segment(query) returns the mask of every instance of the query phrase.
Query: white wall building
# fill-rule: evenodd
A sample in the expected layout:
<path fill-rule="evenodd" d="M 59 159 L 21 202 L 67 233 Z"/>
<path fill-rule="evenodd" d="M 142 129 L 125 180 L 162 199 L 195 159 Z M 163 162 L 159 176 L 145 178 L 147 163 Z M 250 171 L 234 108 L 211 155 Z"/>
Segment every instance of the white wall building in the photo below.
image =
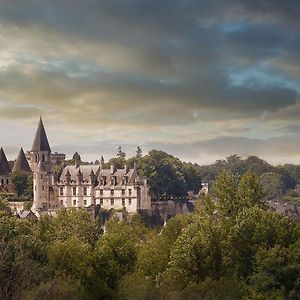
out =
<path fill-rule="evenodd" d="M 103 169 L 101 164 L 97 165 L 82 165 L 66 166 L 59 176 L 54 176 L 53 169 L 51 151 L 42 120 L 40 119 L 39 125 L 37 130 L 32 148 L 30 152 L 30 164 L 33 171 L 34 193 L 33 209 L 37 214 L 41 214 L 61 208 L 80 207 L 88 207 L 92 205 L 100 205 L 101 208 L 109 210 L 114 209 L 118 210 L 125 209 L 130 213 L 136 213 L 140 210 L 149 210 L 151 207 L 151 201 L 149 193 L 149 189 L 145 178 L 139 179 L 136 168 L 129 169 L 126 165 L 121 169 L 117 169 L 113 166 L 109 169 Z"/>

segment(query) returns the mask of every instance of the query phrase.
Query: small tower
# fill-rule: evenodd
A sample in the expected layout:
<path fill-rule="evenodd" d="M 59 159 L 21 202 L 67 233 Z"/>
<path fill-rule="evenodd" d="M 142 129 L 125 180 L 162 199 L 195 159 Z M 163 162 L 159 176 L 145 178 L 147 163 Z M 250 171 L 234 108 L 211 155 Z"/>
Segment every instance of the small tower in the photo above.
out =
<path fill-rule="evenodd" d="M 36 211 L 47 210 L 53 206 L 55 204 L 50 202 L 54 200 L 53 193 L 53 189 L 52 185 L 53 179 L 51 157 L 51 151 L 45 130 L 43 123 L 41 118 L 40 118 L 38 127 L 30 153 L 30 165 L 33 172 L 34 194 L 34 198 L 33 205 L 32 209 Z"/>
<path fill-rule="evenodd" d="M 43 123 L 42 119 L 40 117 L 38 128 L 36 132 L 36 133 L 30 154 L 30 162 L 31 168 L 34 172 L 40 160 L 43 164 L 44 164 L 44 166 L 47 171 L 47 172 L 51 172 L 51 151 L 47 137 Z"/>
<path fill-rule="evenodd" d="M 49 178 L 47 170 L 44 168 L 44 164 L 40 160 L 34 172 L 34 198 L 33 203 L 32 210 L 38 211 L 42 209 L 47 210 L 50 206 L 50 197 L 49 193 L 50 193 L 49 187 L 51 183 L 50 181 L 49 183 Z"/>
<path fill-rule="evenodd" d="M 23 150 L 23 148 L 21 148 L 19 152 L 18 156 L 14 164 L 13 170 L 12 171 L 13 173 L 18 172 L 23 172 L 29 174 L 33 173 L 29 165 Z"/>
<path fill-rule="evenodd" d="M 1 146 L 0 151 L 0 186 L 6 187 L 5 186 L 11 183 L 11 170 L 5 154 L 3 149 Z"/>

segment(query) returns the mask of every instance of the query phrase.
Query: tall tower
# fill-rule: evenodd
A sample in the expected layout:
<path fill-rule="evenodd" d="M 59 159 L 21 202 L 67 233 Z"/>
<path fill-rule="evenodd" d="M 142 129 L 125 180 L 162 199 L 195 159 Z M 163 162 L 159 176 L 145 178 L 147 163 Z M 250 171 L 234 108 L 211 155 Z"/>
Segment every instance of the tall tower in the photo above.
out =
<path fill-rule="evenodd" d="M 51 206 L 51 202 L 53 190 L 52 185 L 52 170 L 51 155 L 51 151 L 45 130 L 43 123 L 40 117 L 39 123 L 34 140 L 30 154 L 30 162 L 31 168 L 33 172 L 33 183 L 34 199 L 32 209 L 36 211 L 48 210 Z"/>

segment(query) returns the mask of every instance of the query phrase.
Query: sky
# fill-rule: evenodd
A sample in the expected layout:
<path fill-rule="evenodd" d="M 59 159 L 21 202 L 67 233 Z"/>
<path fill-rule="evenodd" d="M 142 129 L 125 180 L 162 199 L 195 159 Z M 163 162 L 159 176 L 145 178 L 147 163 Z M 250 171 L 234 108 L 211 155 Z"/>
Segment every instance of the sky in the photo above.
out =
<path fill-rule="evenodd" d="M 206 164 L 233 154 L 243 156 L 256 155 L 274 164 L 289 163 L 300 163 L 300 0 L 294 0 L 218 0 L 43 0 L 0 0 L 0 144 L 4 149 L 9 159 L 14 159 L 20 147 L 30 150 L 40 115 L 42 116 L 52 150 L 65 153 L 69 156 L 78 151 L 84 160 L 97 160 L 103 155 L 106 160 L 114 156 L 119 144 L 129 157 L 134 155 L 137 145 L 141 146 L 144 153 L 152 149 L 161 149 L 178 157 L 183 160 Z"/>

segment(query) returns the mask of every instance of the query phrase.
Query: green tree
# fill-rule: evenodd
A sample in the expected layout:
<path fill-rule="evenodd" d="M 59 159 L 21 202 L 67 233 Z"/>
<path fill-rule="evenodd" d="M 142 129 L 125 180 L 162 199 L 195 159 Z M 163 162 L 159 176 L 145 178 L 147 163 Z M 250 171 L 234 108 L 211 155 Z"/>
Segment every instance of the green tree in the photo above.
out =
<path fill-rule="evenodd" d="M 14 172 L 12 176 L 12 181 L 15 186 L 17 190 L 18 197 L 19 197 L 25 194 L 25 193 L 28 189 L 28 185 L 29 181 L 28 180 L 29 176 L 26 173 L 22 172 Z"/>
<path fill-rule="evenodd" d="M 142 156 L 142 150 L 140 146 L 138 146 L 136 152 L 136 158 L 141 158 Z"/>
<path fill-rule="evenodd" d="M 122 147 L 120 145 L 117 150 L 117 157 L 120 158 L 124 158 L 125 160 L 126 154 L 126 153 L 122 151 Z"/>

